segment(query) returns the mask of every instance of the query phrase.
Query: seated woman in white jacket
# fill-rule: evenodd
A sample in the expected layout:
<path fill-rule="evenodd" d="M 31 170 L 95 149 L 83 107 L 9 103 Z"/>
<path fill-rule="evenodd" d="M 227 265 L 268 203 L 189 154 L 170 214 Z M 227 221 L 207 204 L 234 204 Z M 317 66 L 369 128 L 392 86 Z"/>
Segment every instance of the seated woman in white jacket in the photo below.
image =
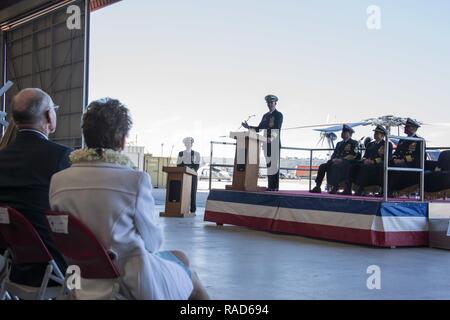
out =
<path fill-rule="evenodd" d="M 150 178 L 147 173 L 134 170 L 132 162 L 120 152 L 124 148 L 126 139 L 132 124 L 128 109 L 120 101 L 107 98 L 90 103 L 83 117 L 82 128 L 87 148 L 75 151 L 70 156 L 72 167 L 55 174 L 52 179 L 50 189 L 50 202 L 52 210 L 70 213 L 83 222 L 97 237 L 106 249 L 114 253 L 116 257 L 114 261 L 121 275 L 120 293 L 128 299 L 162 299 L 166 300 L 207 299 L 208 295 L 199 280 L 197 274 L 189 269 L 189 261 L 181 251 L 160 251 L 163 238 L 162 232 L 157 223 L 158 216 L 155 211 Z"/>

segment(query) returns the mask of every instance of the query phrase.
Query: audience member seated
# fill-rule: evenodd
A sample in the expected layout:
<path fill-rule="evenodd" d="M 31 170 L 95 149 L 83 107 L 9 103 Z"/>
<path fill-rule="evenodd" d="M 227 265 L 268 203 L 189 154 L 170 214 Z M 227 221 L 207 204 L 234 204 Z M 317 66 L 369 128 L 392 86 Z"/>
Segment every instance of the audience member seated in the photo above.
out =
<path fill-rule="evenodd" d="M 150 177 L 147 173 L 134 170 L 132 162 L 122 153 L 132 122 L 127 108 L 117 100 L 106 98 L 91 103 L 83 117 L 82 128 L 87 149 L 77 150 L 70 155 L 72 167 L 55 175 L 52 180 L 50 190 L 50 201 L 52 210 L 72 214 L 84 223 L 97 237 L 104 247 L 116 256 L 114 262 L 122 276 L 120 294 L 129 299 L 165 299 L 207 299 L 208 295 L 200 282 L 196 273 L 190 270 L 188 259 L 181 251 L 160 251 L 163 240 L 163 232 L 157 224 L 158 216 L 155 208 Z"/>
<path fill-rule="evenodd" d="M 41 90 L 31 88 L 20 91 L 12 100 L 12 115 L 18 130 L 16 137 L 10 144 L 0 151 L 0 205 L 13 207 L 21 212 L 34 226 L 62 271 L 66 268 L 64 260 L 58 252 L 52 242 L 47 225 L 45 214 L 50 208 L 49 203 L 49 191 L 50 179 L 54 173 L 69 167 L 69 156 L 71 149 L 49 141 L 48 136 L 55 131 L 57 121 L 56 110 L 59 106 L 55 106 L 50 96 Z M 40 286 L 46 265 L 27 264 L 12 266 L 11 280 L 18 283 L 31 286 Z"/>
<path fill-rule="evenodd" d="M 409 168 L 420 168 L 421 160 L 425 156 L 422 152 L 422 142 L 400 139 L 393 155 L 391 165 L 392 167 Z M 410 172 L 394 171 L 389 173 L 389 195 L 391 196 L 395 194 L 402 195 L 408 195 L 418 190 L 420 176 L 418 172 Z M 411 138 L 419 138 L 416 133 L 421 124 L 412 119 L 408 118 L 405 125 L 404 131 L 407 136 Z"/>
<path fill-rule="evenodd" d="M 427 199 L 433 200 L 436 199 L 444 199 L 450 197 L 450 150 L 446 151 L 443 151 L 440 155 L 435 168 L 432 172 L 426 172 L 425 177 L 425 191 Z"/>
<path fill-rule="evenodd" d="M 329 161 L 319 166 L 318 174 L 316 180 L 316 186 L 309 192 L 316 193 L 321 193 L 321 185 L 326 173 L 327 175 L 327 182 L 331 189 L 329 193 L 333 194 L 337 193 L 340 184 L 344 182 L 344 190 L 343 194 L 351 195 L 351 190 L 350 171 L 355 159 L 357 159 L 359 154 L 359 149 L 358 142 L 352 138 L 354 131 L 349 125 L 343 125 L 341 136 L 343 140 L 338 143 Z"/>
<path fill-rule="evenodd" d="M 386 129 L 379 124 L 374 131 L 374 141 L 370 142 L 366 147 L 363 159 L 354 165 L 352 169 L 352 180 L 356 186 L 355 195 L 362 196 L 366 188 L 375 186 L 381 189 L 383 184 L 384 161 L 385 151 L 385 143 Z M 392 143 L 389 142 L 389 160 L 392 154 Z"/>

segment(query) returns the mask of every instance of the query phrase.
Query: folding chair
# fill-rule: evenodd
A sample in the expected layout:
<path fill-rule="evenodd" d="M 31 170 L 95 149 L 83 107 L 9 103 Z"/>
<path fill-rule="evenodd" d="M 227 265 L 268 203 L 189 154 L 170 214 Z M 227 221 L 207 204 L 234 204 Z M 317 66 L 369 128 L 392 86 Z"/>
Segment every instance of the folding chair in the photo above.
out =
<path fill-rule="evenodd" d="M 2 297 L 8 292 L 14 299 L 33 300 L 39 300 L 56 298 L 60 294 L 64 278 L 59 268 L 35 229 L 32 225 L 23 215 L 13 208 L 5 207 L 0 207 L 0 233 L 7 245 L 10 258 L 7 262 L 6 270 L 6 274 L 0 289 L 0 297 Z M 10 278 L 12 266 L 14 264 L 47 264 L 46 269 L 40 287 L 33 287 L 13 282 Z M 53 287 L 47 287 L 50 279 L 62 285 Z"/>
<path fill-rule="evenodd" d="M 450 150 L 447 150 L 440 153 L 438 160 L 435 165 L 433 171 L 425 173 L 425 195 L 428 200 L 444 199 L 450 198 Z M 439 167 L 438 171 L 434 170 Z"/>
<path fill-rule="evenodd" d="M 2 287 L 3 289 L 4 282 L 6 275 L 6 266 L 8 265 L 9 261 L 9 253 L 7 249 L 7 245 L 6 241 L 2 238 L 1 233 L 0 236 L 0 266 L 0 292 Z M 11 298 L 9 294 L 6 292 L 2 295 L 0 295 L 0 300 L 9 299 Z"/>
<path fill-rule="evenodd" d="M 4 257 L 8 255 L 8 251 L 7 250 L 8 246 L 6 242 L 0 234 L 0 256 L 2 256 Z M 2 274 L 3 270 L 2 266 L 0 266 L 0 279 Z"/>
<path fill-rule="evenodd" d="M 73 266 L 78 266 L 80 275 L 66 274 L 64 287 L 65 291 L 63 299 L 92 300 L 102 300 L 125 299 L 119 293 L 119 284 L 120 274 L 113 263 L 114 256 L 108 253 L 90 229 L 74 216 L 67 213 L 53 212 L 48 212 L 47 219 L 50 227 L 52 240 L 69 265 L 68 271 Z M 79 276 L 79 282 L 80 286 L 77 289 L 74 276 Z"/>

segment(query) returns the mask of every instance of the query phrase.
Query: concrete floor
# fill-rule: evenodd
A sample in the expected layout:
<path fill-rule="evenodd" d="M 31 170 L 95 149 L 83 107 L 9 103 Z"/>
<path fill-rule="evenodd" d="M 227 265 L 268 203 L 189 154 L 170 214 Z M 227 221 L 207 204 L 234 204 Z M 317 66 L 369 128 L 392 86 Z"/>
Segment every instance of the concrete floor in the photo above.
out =
<path fill-rule="evenodd" d="M 164 249 L 180 249 L 187 253 L 192 263 L 213 299 L 287 299 L 291 300 L 310 299 L 450 299 L 450 251 L 426 248 L 410 248 L 382 249 L 324 241 L 295 236 L 283 235 L 251 230 L 228 225 L 220 226 L 202 220 L 207 192 L 200 192 L 197 201 L 199 209 L 195 218 L 161 218 L 161 224 L 165 233 Z M 381 290 L 368 290 L 366 283 L 369 276 L 366 272 L 369 265 L 378 265 L 381 269 Z M 164 197 L 164 190 L 155 190 L 154 194 L 158 211 L 163 211 Z"/>

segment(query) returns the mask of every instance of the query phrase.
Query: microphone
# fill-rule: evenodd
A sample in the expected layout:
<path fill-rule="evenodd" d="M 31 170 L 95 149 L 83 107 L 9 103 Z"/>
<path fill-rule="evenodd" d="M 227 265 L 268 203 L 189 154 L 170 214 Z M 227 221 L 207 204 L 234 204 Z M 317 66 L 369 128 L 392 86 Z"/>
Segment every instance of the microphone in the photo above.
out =
<path fill-rule="evenodd" d="M 256 114 L 252 114 L 254 115 L 250 115 L 246 118 L 248 119 L 243 122 L 247 122 L 252 118 L 256 116 Z M 242 127 L 242 123 L 241 126 L 236 130 L 240 130 Z"/>

